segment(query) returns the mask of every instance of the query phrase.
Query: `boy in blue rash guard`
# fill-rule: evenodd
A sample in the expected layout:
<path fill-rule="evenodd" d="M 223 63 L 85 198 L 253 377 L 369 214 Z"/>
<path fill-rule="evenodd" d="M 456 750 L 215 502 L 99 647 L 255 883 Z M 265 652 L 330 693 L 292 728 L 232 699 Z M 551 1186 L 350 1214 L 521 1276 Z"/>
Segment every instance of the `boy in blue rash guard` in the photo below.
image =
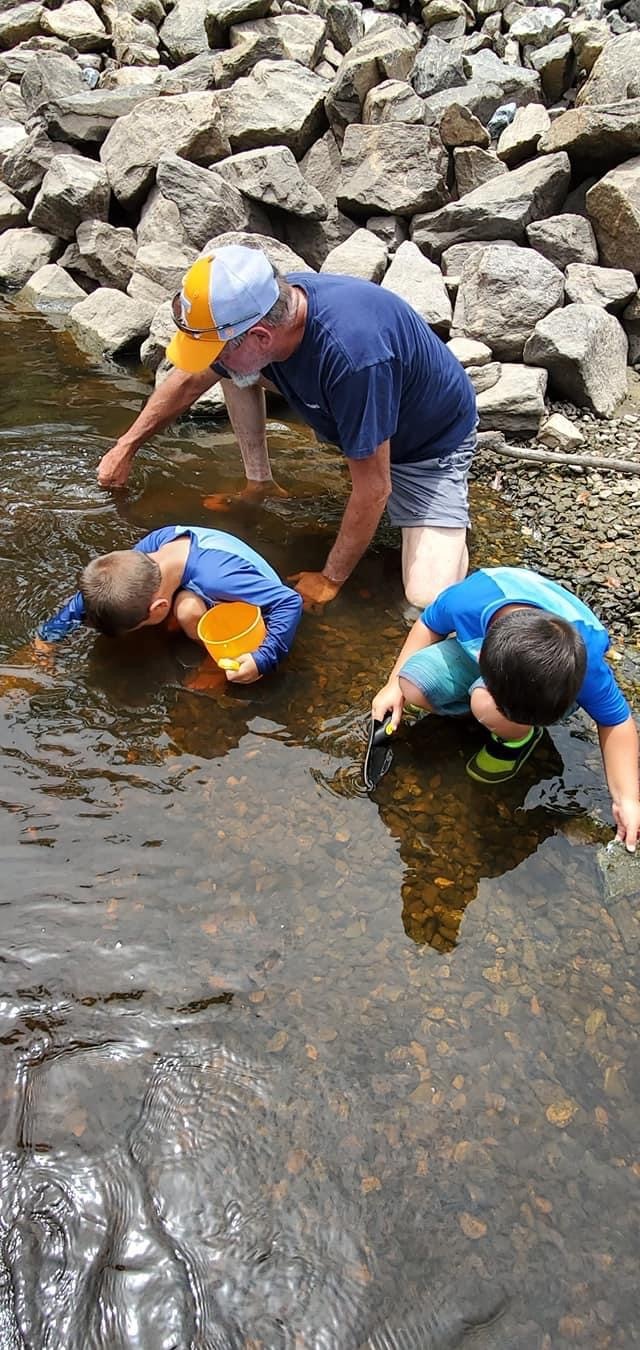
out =
<path fill-rule="evenodd" d="M 470 776 L 484 783 L 501 783 L 514 775 L 539 740 L 542 726 L 557 722 L 577 704 L 595 720 L 619 838 L 634 852 L 640 826 L 637 732 L 631 712 L 604 657 L 609 645 L 608 633 L 592 611 L 565 588 L 535 572 L 517 568 L 502 567 L 480 570 L 442 592 L 423 612 L 408 635 L 387 682 L 372 701 L 373 717 L 382 721 L 389 712 L 394 730 L 400 724 L 405 704 L 449 717 L 470 712 L 488 731 L 486 743 L 466 765 Z"/>
<path fill-rule="evenodd" d="M 170 616 L 189 637 L 196 641 L 198 620 L 215 602 L 243 600 L 260 606 L 267 630 L 264 641 L 255 653 L 241 656 L 239 669 L 224 672 L 230 682 L 251 683 L 275 668 L 291 647 L 303 609 L 300 596 L 282 583 L 276 573 L 262 557 L 242 541 L 229 534 L 205 527 L 168 525 L 149 533 L 129 550 L 116 551 L 95 559 L 85 568 L 80 579 L 80 589 L 62 609 L 39 627 L 38 636 L 43 642 L 56 642 L 84 623 L 111 637 L 145 626 L 158 625 Z"/>

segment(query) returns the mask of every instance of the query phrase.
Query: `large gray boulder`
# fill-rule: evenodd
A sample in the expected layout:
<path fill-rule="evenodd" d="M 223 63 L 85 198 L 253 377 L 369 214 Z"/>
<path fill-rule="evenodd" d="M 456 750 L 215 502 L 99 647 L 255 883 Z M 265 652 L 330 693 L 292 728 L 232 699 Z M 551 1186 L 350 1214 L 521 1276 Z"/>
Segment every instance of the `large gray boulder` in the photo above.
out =
<path fill-rule="evenodd" d="M 562 271 L 571 263 L 597 264 L 598 260 L 598 251 L 596 239 L 590 222 L 584 217 L 569 213 L 564 213 L 531 223 L 526 229 L 527 239 L 530 245 Z"/>
<path fill-rule="evenodd" d="M 227 231 L 210 239 L 200 251 L 200 256 L 208 256 L 219 248 L 231 244 L 240 244 L 247 247 L 256 247 L 262 249 L 273 265 L 282 273 L 313 271 L 296 252 L 281 241 L 255 233 L 238 231 Z"/>
<path fill-rule="evenodd" d="M 27 133 L 22 123 L 11 118 L 2 118 L 0 122 L 0 170 L 2 170 L 5 160 L 24 143 L 27 137 Z"/>
<path fill-rule="evenodd" d="M 32 227 L 10 228 L 0 235 L 0 285 L 13 288 L 23 287 L 29 279 L 40 267 L 52 261 L 59 250 L 59 242 L 57 238 Z"/>
<path fill-rule="evenodd" d="M 205 18 L 208 7 L 208 0 L 177 0 L 158 30 L 161 43 L 175 63 L 180 64 L 209 51 L 209 43 L 205 26 Z"/>
<path fill-rule="evenodd" d="M 459 197 L 464 197 L 492 179 L 508 172 L 507 167 L 492 150 L 484 149 L 478 146 L 469 146 L 465 147 L 456 147 L 453 152 L 456 185 Z"/>
<path fill-rule="evenodd" d="M 534 332 L 525 345 L 524 362 L 548 370 L 552 387 L 559 396 L 604 415 L 610 414 L 626 395 L 627 387 L 626 369 L 628 346 L 626 335 L 618 320 L 599 305 L 571 304 L 548 315 L 538 323 Z"/>
<path fill-rule="evenodd" d="M 640 363 L 640 291 L 623 312 L 622 323 L 629 342 L 629 364 L 636 366 Z"/>
<path fill-rule="evenodd" d="M 369 91 L 365 98 L 362 111 L 362 121 L 366 124 L 380 124 L 392 121 L 408 124 L 424 124 L 424 104 L 406 81 L 386 80 Z"/>
<path fill-rule="evenodd" d="M 188 237 L 181 219 L 179 209 L 174 202 L 165 197 L 158 188 L 154 187 L 145 202 L 141 212 L 136 234 L 139 248 L 146 244 L 166 242 L 169 246 L 180 247 L 188 243 Z"/>
<path fill-rule="evenodd" d="M 215 49 L 226 45 L 228 32 L 233 25 L 249 22 L 260 18 L 267 14 L 270 8 L 270 0 L 208 0 L 205 24 L 210 47 Z"/>
<path fill-rule="evenodd" d="M 26 3 L 13 6 L 5 10 L 0 9 L 0 48 L 11 48 L 37 34 L 41 31 L 41 26 L 44 6 L 39 3 L 35 3 L 27 1 Z"/>
<path fill-rule="evenodd" d="M 425 45 L 416 55 L 409 77 L 417 96 L 425 98 L 444 90 L 449 90 L 466 82 L 465 65 L 462 54 L 456 47 L 434 36 L 429 36 Z"/>
<path fill-rule="evenodd" d="M 330 82 L 295 62 L 263 60 L 257 63 L 251 75 L 238 80 L 230 89 L 221 91 L 218 95 L 228 138 L 234 151 L 273 145 L 287 145 L 298 159 L 306 152 L 324 126 L 324 102 Z"/>
<path fill-rule="evenodd" d="M 91 52 L 106 48 L 109 40 L 105 26 L 93 6 L 86 0 L 68 0 L 55 10 L 44 9 L 42 17 L 42 27 L 43 31 L 70 43 L 80 52 Z"/>
<path fill-rule="evenodd" d="M 129 13 L 118 13 L 115 17 L 110 19 L 111 40 L 116 61 L 123 66 L 153 67 L 159 64 L 159 39 L 155 26 L 148 22 L 138 20 Z M 103 0 L 103 10 L 107 8 L 107 0 Z"/>
<path fill-rule="evenodd" d="M 240 192 L 267 207 L 272 206 L 299 216 L 314 220 L 326 219 L 328 211 L 327 204 L 322 196 L 302 174 L 291 150 L 285 146 L 273 146 L 241 152 L 221 161 L 216 165 L 216 172 Z"/>
<path fill-rule="evenodd" d="M 625 268 L 640 275 L 640 155 L 612 170 L 590 188 L 586 195 L 586 208 L 597 238 L 601 262 L 611 267 Z"/>
<path fill-rule="evenodd" d="M 139 350 L 142 340 L 148 334 L 154 311 L 151 307 L 141 305 L 119 290 L 103 287 L 79 302 L 69 313 L 69 327 L 79 346 L 91 353 L 103 357 Z"/>
<path fill-rule="evenodd" d="M 34 273 L 16 297 L 16 301 L 44 313 L 68 313 L 71 308 L 85 297 L 85 292 L 68 274 L 62 267 L 55 263 L 43 265 Z"/>
<path fill-rule="evenodd" d="M 245 40 L 232 48 L 213 52 L 213 77 L 212 86 L 218 89 L 230 89 L 240 77 L 249 76 L 261 60 L 277 60 L 282 58 L 279 39 L 272 35 L 259 35 Z"/>
<path fill-rule="evenodd" d="M 29 215 L 30 224 L 66 240 L 72 240 L 80 221 L 91 219 L 107 220 L 110 198 L 110 188 L 106 172 L 101 164 L 78 155 L 59 155 L 54 157 L 46 173 Z"/>
<path fill-rule="evenodd" d="M 406 300 L 441 337 L 446 338 L 450 330 L 452 315 L 451 301 L 442 275 L 437 265 L 426 259 L 414 243 L 407 241 L 399 245 L 382 283 L 384 287 Z"/>
<path fill-rule="evenodd" d="M 345 54 L 357 45 L 364 33 L 363 15 L 359 8 L 349 0 L 309 0 L 309 10 L 320 15 L 327 21 L 328 38 L 339 54 Z"/>
<path fill-rule="evenodd" d="M 152 98 L 140 104 L 127 116 L 120 118 L 111 129 L 100 150 L 100 158 L 106 168 L 113 191 L 123 206 L 132 207 L 140 203 L 152 184 L 159 159 L 166 154 L 180 155 L 201 164 L 211 164 L 229 153 L 230 147 L 225 131 L 218 99 L 222 94 L 194 93 L 163 98 Z"/>
<path fill-rule="evenodd" d="M 532 103 L 518 109 L 512 122 L 502 132 L 498 141 L 497 156 L 511 169 L 535 154 L 541 138 L 551 125 L 549 115 L 543 104 Z"/>
<path fill-rule="evenodd" d="M 27 223 L 27 209 L 24 205 L 10 190 L 7 186 L 0 181 L 0 232 L 13 227 L 18 227 Z"/>
<path fill-rule="evenodd" d="M 82 70 L 78 62 L 59 52 L 45 52 L 37 55 L 23 75 L 20 85 L 20 92 L 28 112 L 32 115 L 45 109 L 58 98 L 86 92 L 87 87 L 82 75 Z"/>
<path fill-rule="evenodd" d="M 437 260 L 444 249 L 455 243 L 482 239 L 491 240 L 501 238 L 523 242 L 525 228 L 532 221 L 558 212 L 567 194 L 570 178 L 570 163 L 565 153 L 543 156 L 506 174 L 493 179 L 461 199 L 427 215 L 416 215 L 412 221 L 411 236 L 427 255 Z"/>
<path fill-rule="evenodd" d="M 10 80 L 19 82 L 31 63 L 43 52 L 60 51 L 72 58 L 78 56 L 75 48 L 57 38 L 46 36 L 35 36 L 17 45 L 10 50 L 0 54 L 0 83 Z"/>
<path fill-rule="evenodd" d="M 564 149 L 578 170 L 593 173 L 599 168 L 610 168 L 640 152 L 640 97 L 623 102 L 606 105 L 588 105 L 568 110 L 554 120 L 539 142 L 539 152 L 550 154 Z"/>
<path fill-rule="evenodd" d="M 40 110 L 50 136 L 54 139 L 71 142 L 75 145 L 97 145 L 103 142 L 117 121 L 131 113 L 141 104 L 149 101 L 155 93 L 143 81 L 133 85 L 112 89 L 99 88 L 69 95 L 59 95 Z"/>
<path fill-rule="evenodd" d="M 158 77 L 159 91 L 165 95 L 177 93 L 199 92 L 217 87 L 218 54 L 207 50 L 177 66 L 173 70 L 166 72 L 164 66 L 151 73 Z"/>
<path fill-rule="evenodd" d="M 390 23 L 383 23 L 358 41 L 344 57 L 326 99 L 327 117 L 336 136 L 340 142 L 347 126 L 360 121 L 364 100 L 368 92 L 384 79 L 407 80 L 419 43 L 418 37 L 403 27 Z"/>
<path fill-rule="evenodd" d="M 509 26 L 509 36 L 517 40 L 522 47 L 537 49 L 546 45 L 562 30 L 568 25 L 564 10 L 559 7 L 552 7 L 544 6 L 527 8 L 524 14 Z"/>
<path fill-rule="evenodd" d="M 478 118 L 466 108 L 457 103 L 453 102 L 444 110 L 439 123 L 439 132 L 444 145 L 448 149 L 475 147 L 485 149 L 489 148 L 491 137 Z"/>
<path fill-rule="evenodd" d="M 15 148 L 3 157 L 2 168 L 2 178 L 6 186 L 27 206 L 32 205 L 47 170 L 53 158 L 62 153 L 73 153 L 70 147 L 66 147 L 49 140 L 38 123 Z"/>
<path fill-rule="evenodd" d="M 556 104 L 570 87 L 575 74 L 575 57 L 571 37 L 566 33 L 546 45 L 532 52 L 529 57 L 531 66 L 540 76 L 543 92 L 549 104 Z"/>
<path fill-rule="evenodd" d="M 548 377 L 545 369 L 529 367 L 518 364 L 503 363 L 497 381 L 477 394 L 477 405 L 480 429 L 501 431 L 507 435 L 529 435 L 537 432 L 545 412 L 545 395 Z"/>
<path fill-rule="evenodd" d="M 332 130 L 327 130 L 310 148 L 300 162 L 300 170 L 305 178 L 321 195 L 328 205 L 335 205 L 342 171 L 341 153 Z"/>
<path fill-rule="evenodd" d="M 25 125 L 29 118 L 29 114 L 19 89 L 16 85 L 7 80 L 0 88 L 0 120 L 8 119 Z"/>
<path fill-rule="evenodd" d="M 133 231 L 124 227 L 116 227 L 105 221 L 92 220 L 82 222 L 78 227 L 76 234 L 76 244 L 80 257 L 83 271 L 102 285 L 124 291 L 130 279 L 135 263 L 137 244 Z"/>
<path fill-rule="evenodd" d="M 173 296 L 181 287 L 184 276 L 199 254 L 196 248 L 173 248 L 160 243 L 154 243 L 139 248 L 136 254 L 133 272 L 126 288 L 128 294 L 134 298 L 140 299 L 146 297 L 157 306 Z"/>
<path fill-rule="evenodd" d="M 486 343 L 497 358 L 507 361 L 515 361 L 521 358 L 526 340 L 530 337 L 538 321 L 562 303 L 565 283 L 563 273 L 540 254 L 519 246 L 489 245 L 478 257 L 470 259 L 463 267 L 456 302 L 451 331 L 453 336 L 464 336 Z"/>
<path fill-rule="evenodd" d="M 640 97 L 640 32 L 636 30 L 613 38 L 606 44 L 601 54 L 596 60 L 588 79 L 578 92 L 575 103 L 580 106 L 587 104 L 596 105 L 609 104 Z"/>
<path fill-rule="evenodd" d="M 252 39 L 273 39 L 276 54 L 310 68 L 314 67 L 320 58 L 326 37 L 327 27 L 325 20 L 318 15 L 311 14 L 283 13 L 283 14 L 233 26 L 229 33 L 230 43 L 232 47 Z"/>
<path fill-rule="evenodd" d="M 579 72 L 589 74 L 605 46 L 610 41 L 612 36 L 607 23 L 603 21 L 593 20 L 580 16 L 569 23 L 569 32 L 576 58 L 576 64 Z"/>
<path fill-rule="evenodd" d="M 158 163 L 157 184 L 164 198 L 176 206 L 187 241 L 196 248 L 201 248 L 208 238 L 229 230 L 246 230 L 250 228 L 252 215 L 258 214 L 259 208 L 252 212 L 250 204 L 234 186 L 214 170 L 207 170 L 174 156 L 165 156 Z"/>
<path fill-rule="evenodd" d="M 600 304 L 610 312 L 619 315 L 635 296 L 637 292 L 637 283 L 633 273 L 627 270 L 593 266 L 581 263 L 570 263 L 566 270 L 566 298 L 568 302 L 588 304 Z"/>
<path fill-rule="evenodd" d="M 337 197 L 338 204 L 343 210 L 357 214 L 388 213 L 411 216 L 422 210 L 432 210 L 447 199 L 446 181 L 447 157 L 437 132 L 432 128 L 389 123 L 379 126 L 349 125 L 346 130 L 342 150 L 342 178 Z"/>
<path fill-rule="evenodd" d="M 471 112 L 485 125 L 499 106 L 508 102 L 515 102 L 518 106 L 541 101 L 541 81 L 537 72 L 502 60 L 491 50 L 484 49 L 466 58 L 465 67 L 470 74 L 465 84 L 441 91 L 426 98 L 426 104 L 439 118 L 454 100 Z"/>
<path fill-rule="evenodd" d="M 282 226 L 284 241 L 297 251 L 314 270 L 319 270 L 330 253 L 344 243 L 357 231 L 358 226 L 334 205 L 328 207 L 326 219 L 315 221 L 304 218 L 291 216 L 285 217 Z"/>
<path fill-rule="evenodd" d="M 330 252 L 319 269 L 323 272 L 353 276 L 376 283 L 381 281 L 384 275 L 388 257 L 386 245 L 375 235 L 364 228 L 356 230 L 349 238 Z"/>

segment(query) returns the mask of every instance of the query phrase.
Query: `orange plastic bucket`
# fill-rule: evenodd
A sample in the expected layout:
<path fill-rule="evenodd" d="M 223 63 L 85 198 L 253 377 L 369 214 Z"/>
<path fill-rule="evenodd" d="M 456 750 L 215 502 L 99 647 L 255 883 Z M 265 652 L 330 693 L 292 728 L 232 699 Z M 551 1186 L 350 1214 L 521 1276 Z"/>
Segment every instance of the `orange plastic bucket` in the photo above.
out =
<path fill-rule="evenodd" d="M 258 649 L 266 635 L 266 629 L 259 606 L 242 601 L 219 603 L 207 611 L 200 619 L 197 630 L 198 636 L 215 662 L 224 669 L 238 668 L 236 658 L 246 653 L 251 653 Z"/>

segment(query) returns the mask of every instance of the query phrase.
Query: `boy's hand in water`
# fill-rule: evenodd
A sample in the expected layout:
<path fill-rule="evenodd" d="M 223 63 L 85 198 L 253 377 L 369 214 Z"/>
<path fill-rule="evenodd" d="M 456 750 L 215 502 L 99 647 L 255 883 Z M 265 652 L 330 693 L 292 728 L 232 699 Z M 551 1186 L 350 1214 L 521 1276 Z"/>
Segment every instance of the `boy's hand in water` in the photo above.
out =
<path fill-rule="evenodd" d="M 613 814 L 617 827 L 617 840 L 624 842 L 626 849 L 630 852 L 635 852 L 640 828 L 640 801 L 635 798 L 622 798 L 617 802 L 612 803 Z"/>
<path fill-rule="evenodd" d="M 394 732 L 400 724 L 403 713 L 405 698 L 397 678 L 393 677 L 378 693 L 372 701 L 372 717 L 377 721 L 383 721 L 388 712 L 392 713 L 392 725 Z"/>
<path fill-rule="evenodd" d="M 226 678 L 229 682 L 246 683 L 253 683 L 260 679 L 261 675 L 251 654 L 245 654 L 237 658 L 239 662 L 239 669 L 235 670 L 225 670 Z"/>

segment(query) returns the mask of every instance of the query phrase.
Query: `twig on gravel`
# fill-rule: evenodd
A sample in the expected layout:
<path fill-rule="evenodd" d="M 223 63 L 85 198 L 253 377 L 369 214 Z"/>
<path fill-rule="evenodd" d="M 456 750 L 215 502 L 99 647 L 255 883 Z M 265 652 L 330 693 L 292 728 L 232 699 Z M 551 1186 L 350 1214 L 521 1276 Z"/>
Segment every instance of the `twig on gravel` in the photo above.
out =
<path fill-rule="evenodd" d="M 585 454 L 574 454 L 557 451 L 550 451 L 510 445 L 506 442 L 502 433 L 488 432 L 479 432 L 478 437 L 478 447 L 503 456 L 538 464 L 572 465 L 600 470 L 614 471 L 625 474 L 640 474 L 640 460 L 636 461 Z"/>

